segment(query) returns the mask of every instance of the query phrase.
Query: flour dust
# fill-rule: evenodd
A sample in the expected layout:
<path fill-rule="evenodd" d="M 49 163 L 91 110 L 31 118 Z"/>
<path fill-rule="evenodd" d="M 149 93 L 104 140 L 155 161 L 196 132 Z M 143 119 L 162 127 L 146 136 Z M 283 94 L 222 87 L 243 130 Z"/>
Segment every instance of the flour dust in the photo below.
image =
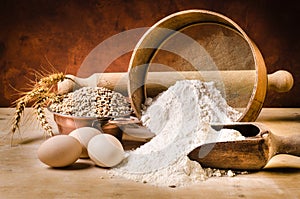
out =
<path fill-rule="evenodd" d="M 187 155 L 194 149 L 199 146 L 206 143 L 225 141 L 231 141 L 245 139 L 239 132 L 230 129 L 219 131 L 212 129 L 210 123 L 229 123 L 237 120 L 242 114 L 228 105 L 226 101 L 215 87 L 213 82 L 204 82 L 197 80 L 183 80 L 177 82 L 166 91 L 162 93 L 153 100 L 148 99 L 147 102 L 150 102 L 143 112 L 141 120 L 144 125 L 151 131 L 157 135 L 149 141 L 149 142 L 132 151 L 127 151 L 127 158 L 120 164 L 109 171 L 110 174 L 141 182 L 159 186 L 166 186 L 177 187 L 184 186 L 203 181 L 209 177 L 214 176 L 216 170 L 203 169 L 198 162 L 190 160 Z"/>

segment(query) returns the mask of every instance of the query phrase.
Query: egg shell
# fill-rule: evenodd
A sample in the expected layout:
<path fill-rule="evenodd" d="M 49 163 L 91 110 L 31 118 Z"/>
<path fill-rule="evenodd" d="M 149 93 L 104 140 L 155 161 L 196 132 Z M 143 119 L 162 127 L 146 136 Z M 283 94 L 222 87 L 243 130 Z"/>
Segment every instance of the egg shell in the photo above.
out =
<path fill-rule="evenodd" d="M 96 165 L 103 167 L 111 167 L 115 166 L 121 162 L 124 158 L 124 150 L 122 145 L 118 139 L 113 136 L 109 134 L 102 134 L 96 136 L 92 138 L 88 144 L 88 153 L 90 158 L 94 161 Z"/>
<path fill-rule="evenodd" d="M 79 141 L 73 137 L 68 135 L 57 135 L 55 136 L 50 138 L 41 144 L 39 148 L 37 153 L 40 160 L 40 161 L 49 166 L 54 167 L 63 167 L 68 166 L 74 163 L 79 157 L 82 151 L 82 147 Z"/>
<path fill-rule="evenodd" d="M 82 147 L 82 152 L 80 156 L 80 158 L 87 158 L 89 157 L 87 149 L 88 143 L 91 139 L 93 137 L 97 135 L 101 134 L 101 131 L 92 127 L 83 127 L 76 129 L 72 131 L 69 135 L 75 138 L 81 143 Z"/>

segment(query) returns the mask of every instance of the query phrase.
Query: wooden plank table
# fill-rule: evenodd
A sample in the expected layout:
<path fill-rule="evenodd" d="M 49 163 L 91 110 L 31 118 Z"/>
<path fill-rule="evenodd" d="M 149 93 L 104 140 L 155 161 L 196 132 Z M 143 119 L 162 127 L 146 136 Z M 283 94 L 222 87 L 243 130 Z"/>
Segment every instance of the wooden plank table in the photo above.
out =
<path fill-rule="evenodd" d="M 22 137 L 22 144 L 14 146 L 10 146 L 10 138 L 7 134 L 14 110 L 9 108 L 0 108 L 0 134 L 1 138 L 0 145 L 0 199 L 13 198 L 120 198 L 230 198 L 300 198 L 300 158 L 287 155 L 278 155 L 271 159 L 265 170 L 244 175 L 238 175 L 234 177 L 214 177 L 197 184 L 182 188 L 158 187 L 131 181 L 117 177 L 110 177 L 104 169 L 97 167 L 89 160 L 80 160 L 72 166 L 64 169 L 53 169 L 48 167 L 39 161 L 36 153 L 40 143 L 44 141 L 43 133 L 37 126 L 36 121 L 32 119 L 30 109 L 26 110 L 26 122 L 21 123 Z M 280 109 L 272 108 L 264 108 L 257 121 L 263 123 L 275 134 L 285 135 L 294 134 L 300 134 L 300 108 Z M 15 140 L 19 140 L 16 136 Z"/>

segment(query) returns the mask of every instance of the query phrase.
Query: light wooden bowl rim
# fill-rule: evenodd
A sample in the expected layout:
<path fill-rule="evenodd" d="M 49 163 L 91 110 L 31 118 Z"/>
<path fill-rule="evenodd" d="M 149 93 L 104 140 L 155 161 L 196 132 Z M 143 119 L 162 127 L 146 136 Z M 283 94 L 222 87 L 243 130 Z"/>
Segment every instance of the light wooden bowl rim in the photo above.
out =
<path fill-rule="evenodd" d="M 159 21 L 146 31 L 137 44 L 134 49 L 130 61 L 128 71 L 128 92 L 131 102 L 132 107 L 137 117 L 141 118 L 141 106 L 147 96 L 145 83 L 148 71 L 148 64 L 156 50 L 155 48 L 151 49 L 147 48 L 150 44 L 158 46 L 170 35 L 160 35 L 157 33 L 157 29 L 164 28 L 176 31 L 192 24 L 199 23 L 203 23 L 207 22 L 221 24 L 229 27 L 241 34 L 248 44 L 253 55 L 256 73 L 256 79 L 253 91 L 248 104 L 243 114 L 238 121 L 243 122 L 248 122 L 255 121 L 261 111 L 265 98 L 267 90 L 267 76 L 266 67 L 262 55 L 256 45 L 236 23 L 224 15 L 214 12 L 205 10 L 192 9 L 194 10 L 187 10 L 178 12 L 170 15 L 164 18 Z M 137 67 L 142 65 L 145 67 Z"/>

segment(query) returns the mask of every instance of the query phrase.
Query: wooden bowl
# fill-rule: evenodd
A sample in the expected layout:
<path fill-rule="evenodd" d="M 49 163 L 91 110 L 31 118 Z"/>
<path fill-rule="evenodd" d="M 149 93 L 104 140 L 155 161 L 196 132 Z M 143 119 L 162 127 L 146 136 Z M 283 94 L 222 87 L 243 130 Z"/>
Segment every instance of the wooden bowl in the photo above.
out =
<path fill-rule="evenodd" d="M 152 97 L 159 92 L 167 89 L 170 85 L 168 81 L 173 78 L 174 71 L 178 71 L 179 75 L 183 79 L 202 79 L 206 81 L 212 81 L 217 77 L 217 87 L 224 95 L 229 105 L 235 108 L 242 110 L 242 115 L 237 121 L 255 121 L 260 112 L 264 102 L 268 86 L 268 79 L 264 60 L 258 48 L 242 29 L 232 20 L 218 13 L 205 10 L 187 10 L 172 14 L 162 19 L 152 26 L 141 38 L 133 51 L 130 62 L 128 72 L 128 93 L 131 99 L 131 104 L 134 111 L 138 118 L 140 118 L 142 105 L 148 96 Z M 197 42 L 202 41 L 201 46 L 205 47 L 204 51 L 199 47 L 195 50 L 189 50 L 184 39 L 188 41 L 190 37 L 189 33 L 199 38 Z M 147 78 L 153 65 L 156 70 L 156 79 L 152 82 L 147 82 Z M 201 66 L 196 65 L 203 61 L 212 64 L 218 63 L 217 67 L 206 68 L 202 69 Z M 209 52 L 209 57 L 197 57 L 197 52 L 202 50 L 205 53 L 206 48 Z M 171 71 L 164 71 L 163 67 L 172 65 Z M 210 47 L 217 38 L 221 38 L 215 46 Z M 237 42 L 229 40 L 224 42 L 228 38 L 237 38 Z M 183 52 L 185 57 L 177 56 L 178 52 Z M 219 48 L 219 43 L 224 44 L 223 48 Z M 192 28 L 196 28 L 194 32 L 189 32 Z M 230 67 L 233 65 L 239 65 L 233 69 Z M 151 93 L 151 87 L 155 88 L 153 93 Z M 222 37 L 214 36 L 222 33 Z M 157 84 L 166 83 L 166 86 Z M 156 88 L 162 88 L 160 91 Z M 289 85 L 288 90 L 292 87 Z M 179 39 L 175 39 L 180 35 Z M 275 78 L 276 82 L 279 78 Z"/>

